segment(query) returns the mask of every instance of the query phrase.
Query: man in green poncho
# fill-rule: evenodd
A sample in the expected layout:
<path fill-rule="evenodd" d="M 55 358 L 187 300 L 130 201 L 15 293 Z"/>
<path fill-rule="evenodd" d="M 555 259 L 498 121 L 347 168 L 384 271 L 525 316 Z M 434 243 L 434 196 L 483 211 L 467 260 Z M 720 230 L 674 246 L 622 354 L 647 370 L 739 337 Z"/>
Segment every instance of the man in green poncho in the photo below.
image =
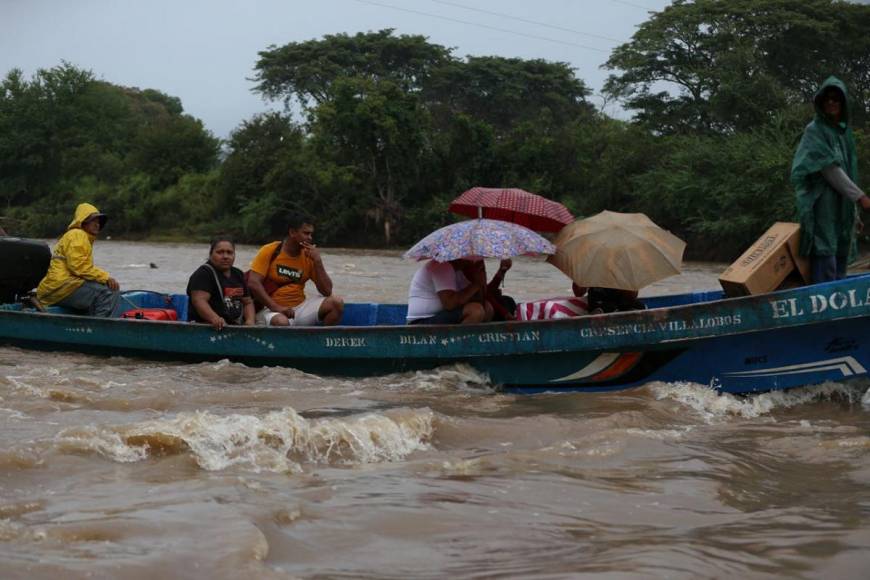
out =
<path fill-rule="evenodd" d="M 870 200 L 857 185 L 858 177 L 858 163 L 854 137 L 849 124 L 849 100 L 845 84 L 832 75 L 824 82 L 814 98 L 815 118 L 806 128 L 794 157 L 791 172 L 791 180 L 796 191 L 797 207 L 801 229 L 800 254 L 810 257 L 813 284 L 843 278 L 850 258 L 855 253 L 856 202 L 865 210 L 870 209 Z"/>

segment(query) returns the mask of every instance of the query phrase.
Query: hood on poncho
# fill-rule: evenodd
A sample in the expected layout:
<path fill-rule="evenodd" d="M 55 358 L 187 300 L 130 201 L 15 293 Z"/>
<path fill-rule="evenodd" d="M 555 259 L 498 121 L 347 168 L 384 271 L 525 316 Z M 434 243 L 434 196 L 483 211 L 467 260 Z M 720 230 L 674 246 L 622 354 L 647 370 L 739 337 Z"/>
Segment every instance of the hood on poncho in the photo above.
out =
<path fill-rule="evenodd" d="M 814 96 L 813 103 L 817 118 L 823 120 L 827 121 L 827 117 L 824 113 L 822 98 L 826 91 L 831 88 L 838 90 L 843 95 L 843 103 L 840 123 L 847 127 L 850 119 L 850 102 L 848 92 L 844 83 L 838 78 L 832 75 L 825 80 Z"/>
<path fill-rule="evenodd" d="M 83 222 L 90 216 L 95 216 L 99 219 L 101 229 L 104 228 L 108 218 L 105 214 L 100 213 L 98 209 L 94 205 L 87 203 L 81 203 L 76 208 L 73 221 L 69 225 L 67 229 L 81 228 Z"/>

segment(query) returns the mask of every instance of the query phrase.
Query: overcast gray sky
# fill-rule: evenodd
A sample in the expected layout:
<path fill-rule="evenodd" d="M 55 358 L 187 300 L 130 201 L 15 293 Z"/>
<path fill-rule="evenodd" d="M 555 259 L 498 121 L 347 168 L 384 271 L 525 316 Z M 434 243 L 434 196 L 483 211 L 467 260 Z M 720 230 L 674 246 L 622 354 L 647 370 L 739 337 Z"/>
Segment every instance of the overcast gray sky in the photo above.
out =
<path fill-rule="evenodd" d="M 267 103 L 251 92 L 253 69 L 259 51 L 267 47 L 322 37 L 326 34 L 395 29 L 398 34 L 423 34 L 432 42 L 454 48 L 456 56 L 481 55 L 544 59 L 571 63 L 579 77 L 598 93 L 608 73 L 599 68 L 614 46 L 629 39 L 638 25 L 647 19 L 650 11 L 662 10 L 670 0 L 167 0 L 0 0 L 0 74 L 5 75 L 11 68 L 21 68 L 29 76 L 40 68 L 51 68 L 63 60 L 94 72 L 98 78 L 120 85 L 156 89 L 180 98 L 187 112 L 201 119 L 216 136 L 224 138 L 242 121 L 259 112 L 282 106 L 278 103 Z"/>

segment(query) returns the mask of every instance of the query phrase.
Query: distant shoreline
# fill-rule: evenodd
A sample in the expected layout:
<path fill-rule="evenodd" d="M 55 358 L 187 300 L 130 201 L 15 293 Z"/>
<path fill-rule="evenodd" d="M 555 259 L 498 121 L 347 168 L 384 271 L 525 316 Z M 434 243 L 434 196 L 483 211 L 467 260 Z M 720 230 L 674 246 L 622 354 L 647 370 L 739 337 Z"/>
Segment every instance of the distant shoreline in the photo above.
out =
<path fill-rule="evenodd" d="M 98 238 L 98 243 L 138 243 L 164 245 L 181 244 L 190 245 L 208 245 L 208 240 L 197 239 L 192 240 L 173 237 L 158 236 L 143 238 Z M 327 253 L 341 253 L 355 255 L 381 255 L 387 257 L 400 257 L 407 248 L 367 248 L 336 246 L 332 247 L 322 246 L 321 250 Z M 855 261 L 849 266 L 849 270 L 870 270 L 870 245 L 861 248 Z M 691 256 L 684 260 L 684 263 L 720 265 L 728 266 L 729 262 L 706 259 L 702 257 Z M 237 246 L 256 248 L 271 241 L 267 240 L 259 243 L 238 242 Z M 57 238 L 29 238 L 42 240 L 50 245 L 56 242 Z M 21 237 L 13 235 L 9 237 Z"/>

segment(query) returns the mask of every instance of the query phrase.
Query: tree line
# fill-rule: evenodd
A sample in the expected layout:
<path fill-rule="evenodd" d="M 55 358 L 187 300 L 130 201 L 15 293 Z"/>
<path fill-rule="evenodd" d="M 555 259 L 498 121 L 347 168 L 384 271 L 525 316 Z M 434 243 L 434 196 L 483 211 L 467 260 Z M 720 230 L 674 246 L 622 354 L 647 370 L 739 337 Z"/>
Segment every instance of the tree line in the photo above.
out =
<path fill-rule="evenodd" d="M 264 113 L 242 121 L 223 144 L 183 109 L 181 101 L 157 90 L 117 86 L 66 62 L 26 78 L 20 70 L 10 70 L 0 85 L 0 198 L 4 227 L 17 235 L 53 237 L 65 227 L 76 203 L 90 201 L 112 216 L 111 231 L 115 236 L 200 239 L 217 232 L 233 233 L 240 241 L 259 242 L 279 236 L 286 213 L 301 210 L 315 217 L 319 244 L 368 247 L 409 245 L 429 231 L 456 219 L 445 211 L 450 200 L 475 185 L 520 187 L 565 203 L 578 217 L 604 210 L 641 211 L 688 242 L 688 256 L 730 260 L 774 221 L 794 219 L 794 204 L 788 174 L 795 145 L 812 114 L 811 97 L 823 78 L 836 73 L 849 87 L 863 176 L 870 170 L 870 36 L 870 6 L 831 0 L 677 0 L 642 24 L 630 40 L 614 49 L 604 66 L 610 73 L 603 93 L 633 115 L 630 122 L 611 118 L 588 101 L 592 91 L 567 63 L 488 56 L 461 57 L 422 36 L 397 34 L 393 30 L 337 35 L 265 48 L 255 64 L 254 90 L 267 99 L 286 104 L 284 112 Z"/>

